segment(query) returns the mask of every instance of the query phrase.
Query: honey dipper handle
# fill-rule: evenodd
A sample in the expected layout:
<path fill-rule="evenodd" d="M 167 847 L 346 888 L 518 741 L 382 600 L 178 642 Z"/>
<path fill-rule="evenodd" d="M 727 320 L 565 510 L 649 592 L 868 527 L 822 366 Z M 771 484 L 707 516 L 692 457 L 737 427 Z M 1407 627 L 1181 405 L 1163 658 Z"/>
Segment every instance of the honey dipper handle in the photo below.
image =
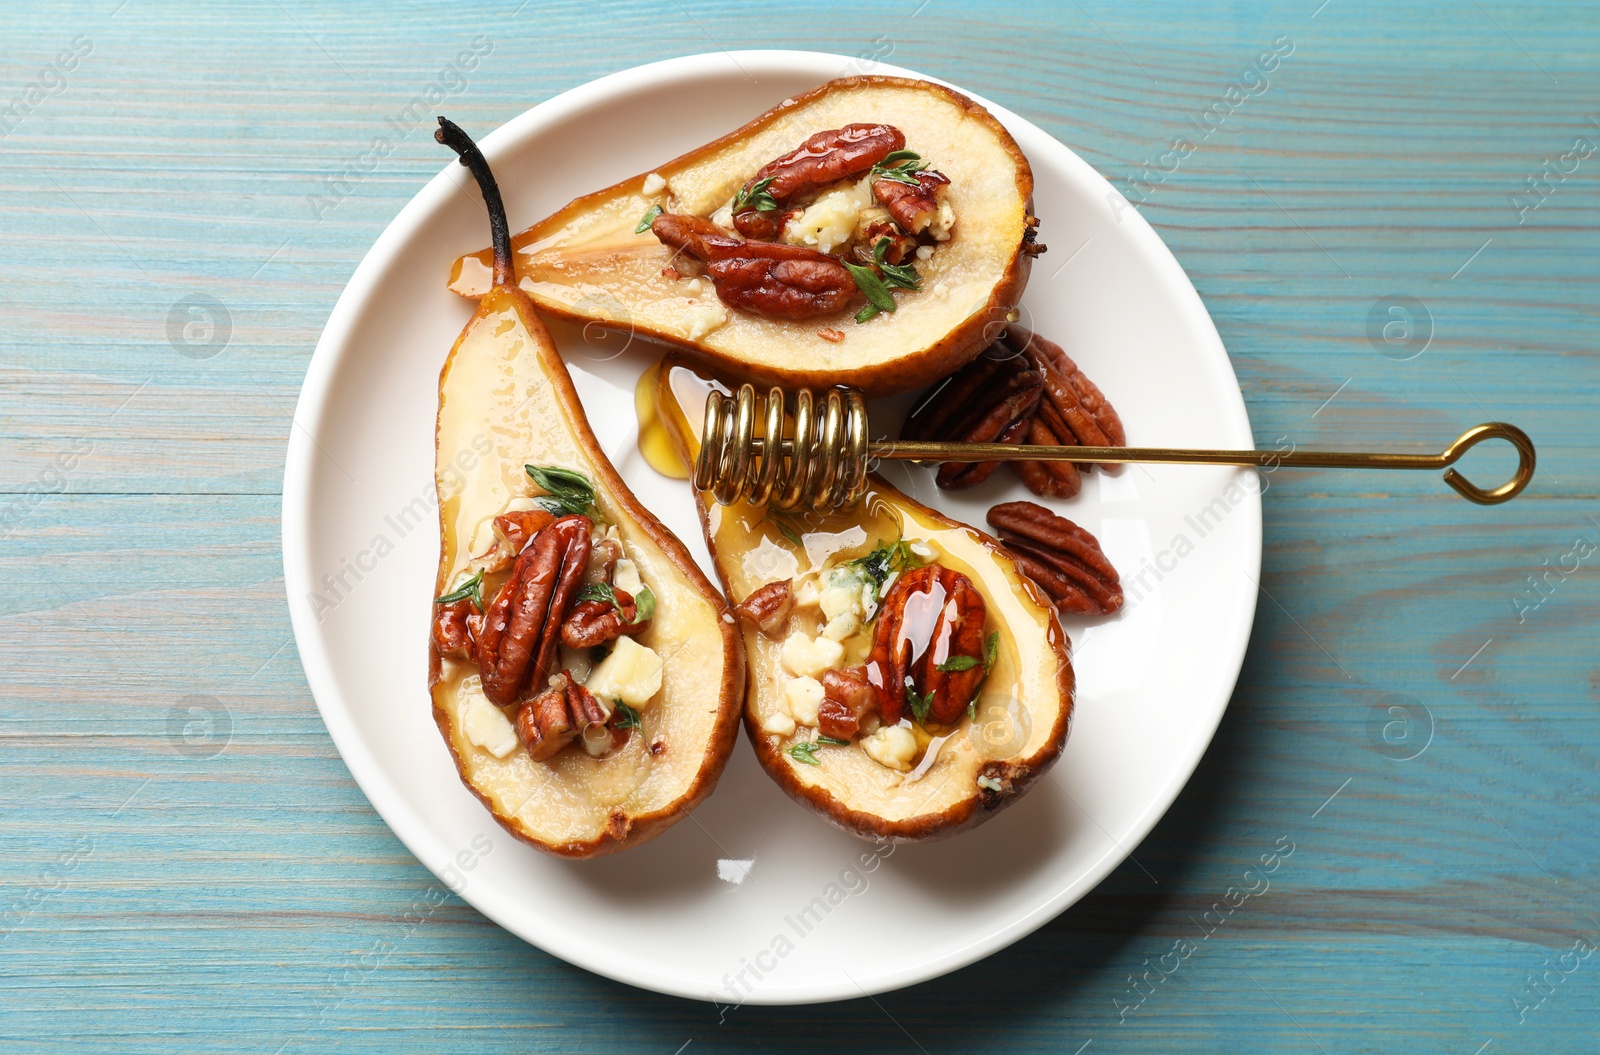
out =
<path fill-rule="evenodd" d="M 1443 480 L 1469 501 L 1486 505 L 1508 502 L 1527 487 L 1536 468 L 1534 444 L 1524 431 L 1509 423 L 1489 422 L 1467 430 L 1438 455 L 1373 452 L 1240 450 L 1082 446 L 1040 446 L 1016 444 L 903 441 L 876 441 L 870 445 L 870 456 L 883 459 L 950 462 L 1066 460 L 1099 463 L 1158 463 L 1423 470 L 1448 469 Z M 1477 443 L 1496 438 L 1510 441 L 1518 451 L 1519 463 L 1513 479 L 1492 490 L 1481 489 L 1450 467 Z"/>

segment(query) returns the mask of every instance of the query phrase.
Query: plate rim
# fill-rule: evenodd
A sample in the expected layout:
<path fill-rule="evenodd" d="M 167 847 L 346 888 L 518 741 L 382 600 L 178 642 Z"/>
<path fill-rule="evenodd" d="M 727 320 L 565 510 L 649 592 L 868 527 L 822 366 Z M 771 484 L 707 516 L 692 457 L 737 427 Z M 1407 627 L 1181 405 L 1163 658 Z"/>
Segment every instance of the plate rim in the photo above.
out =
<path fill-rule="evenodd" d="M 294 639 L 309 689 L 342 761 L 376 813 L 409 851 L 442 882 L 455 847 L 436 846 L 364 740 L 337 686 L 332 664 L 308 605 L 299 602 L 311 590 L 312 462 L 333 379 L 382 272 L 427 219 L 459 190 L 447 162 L 400 210 L 365 253 L 337 300 L 312 354 L 296 405 L 286 453 L 281 512 L 284 583 Z M 1229 654 L 1215 658 L 1228 686 L 1208 732 L 1196 737 L 1120 840 L 1116 838 L 1074 881 L 1009 924 L 931 959 L 857 982 L 825 978 L 765 987 L 737 1003 L 782 1005 L 807 1004 L 878 994 L 942 976 L 1011 945 L 1078 902 L 1130 854 L 1169 810 L 1209 747 L 1237 688 L 1258 605 L 1258 597 L 1251 601 Z M 509 119 L 478 142 L 492 163 L 505 148 L 615 95 L 633 93 L 704 75 L 713 62 L 770 73 L 818 75 L 819 83 L 844 74 L 858 60 L 828 52 L 786 49 L 699 52 L 618 70 L 559 93 Z M 1221 337 L 1186 271 L 1142 215 L 1130 205 L 1119 215 L 1144 259 L 1157 271 L 1189 331 L 1231 382 L 1226 428 L 1243 430 L 1243 444 L 1254 447 L 1247 406 Z M 520 939 L 568 963 L 625 984 L 698 1001 L 715 1001 L 717 994 L 682 978 L 597 949 L 559 947 L 497 912 L 492 890 L 457 892 L 473 908 Z M 1119 196 L 1114 187 L 1067 144 L 1017 113 L 949 81 L 895 65 L 873 63 L 873 74 L 913 77 L 945 85 L 986 107 L 1009 129 L 1024 128 L 1058 145 L 1069 179 L 1100 185 L 1108 202 Z M 1259 581 L 1262 544 L 1261 491 L 1250 488 L 1235 512 L 1243 514 L 1245 561 Z"/>

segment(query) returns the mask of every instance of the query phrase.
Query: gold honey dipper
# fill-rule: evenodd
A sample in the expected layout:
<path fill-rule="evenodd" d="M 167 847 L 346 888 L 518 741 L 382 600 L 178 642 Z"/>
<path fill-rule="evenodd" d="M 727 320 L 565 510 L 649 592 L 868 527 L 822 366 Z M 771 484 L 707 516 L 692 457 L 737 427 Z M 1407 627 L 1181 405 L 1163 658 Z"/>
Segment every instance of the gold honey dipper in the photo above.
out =
<path fill-rule="evenodd" d="M 752 384 L 743 384 L 732 397 L 713 390 L 707 397 L 701 445 L 694 472 L 694 486 L 726 506 L 739 501 L 786 510 L 808 508 L 823 513 L 854 505 L 866 491 L 869 464 L 874 459 L 951 462 L 1063 460 L 1090 463 L 1157 463 L 1425 470 L 1446 469 L 1443 481 L 1468 500 L 1483 505 L 1505 503 L 1523 491 L 1537 466 L 1534 446 L 1524 430 L 1508 423 L 1490 422 L 1470 427 L 1437 455 L 1374 452 L 1241 450 L 1028 445 L 996 443 L 870 440 L 865 400 L 859 390 L 839 386 L 819 396 L 804 388 L 790 394 L 775 386 L 760 397 Z M 1476 444 L 1494 438 L 1509 440 L 1518 450 L 1519 463 L 1513 479 L 1491 490 L 1480 489 L 1451 466 Z"/>

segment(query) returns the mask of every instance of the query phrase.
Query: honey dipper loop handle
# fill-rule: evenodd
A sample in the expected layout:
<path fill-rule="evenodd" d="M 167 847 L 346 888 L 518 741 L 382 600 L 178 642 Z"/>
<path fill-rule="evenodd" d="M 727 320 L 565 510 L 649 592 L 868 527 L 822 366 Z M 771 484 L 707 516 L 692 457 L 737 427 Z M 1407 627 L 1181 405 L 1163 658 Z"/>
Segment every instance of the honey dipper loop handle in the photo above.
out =
<path fill-rule="evenodd" d="M 1507 502 L 1523 491 L 1533 477 L 1536 467 L 1536 453 L 1533 443 L 1524 431 L 1512 424 L 1501 422 L 1490 422 L 1475 426 L 1465 432 L 1447 447 L 1442 456 L 1445 465 L 1452 465 L 1474 446 L 1488 439 L 1500 438 L 1509 441 L 1517 449 L 1519 461 L 1515 474 L 1510 481 L 1492 490 L 1486 491 L 1469 481 L 1457 469 L 1451 468 L 1444 473 L 1444 481 L 1464 497 L 1477 504 L 1490 505 Z"/>
<path fill-rule="evenodd" d="M 784 390 L 773 387 L 762 397 L 747 383 L 732 397 L 717 391 L 708 396 L 694 486 L 712 493 L 721 505 L 743 501 L 787 511 L 805 509 L 826 512 L 852 505 L 865 493 L 871 459 L 945 462 L 1070 460 L 1103 463 L 1156 463 L 1427 470 L 1445 469 L 1444 481 L 1464 498 L 1483 506 L 1504 503 L 1524 491 L 1537 467 L 1534 444 L 1524 431 L 1510 423 L 1488 422 L 1467 430 L 1438 455 L 1379 452 L 1222 450 L 920 441 L 869 441 L 865 401 L 858 390 L 836 387 L 817 394 L 802 388 L 793 394 L 791 419 Z M 1517 449 L 1520 461 L 1513 479 L 1489 491 L 1479 487 L 1451 466 L 1473 447 L 1488 439 L 1505 439 Z M 764 418 L 762 434 L 756 435 L 756 420 Z M 786 423 L 793 433 L 783 436 Z"/>

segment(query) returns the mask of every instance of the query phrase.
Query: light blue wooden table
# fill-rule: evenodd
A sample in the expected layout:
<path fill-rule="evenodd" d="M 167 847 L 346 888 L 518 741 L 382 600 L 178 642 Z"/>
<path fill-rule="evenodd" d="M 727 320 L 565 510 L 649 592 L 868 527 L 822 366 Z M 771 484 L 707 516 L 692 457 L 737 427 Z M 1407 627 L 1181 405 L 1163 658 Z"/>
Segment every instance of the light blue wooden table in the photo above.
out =
<path fill-rule="evenodd" d="M 1518 4 L 1509 0 L 1020 4 L 547 3 L 324 5 L 298 0 L 211 6 L 104 0 L 5 6 L 0 86 L 0 295 L 3 765 L 0 769 L 0 1051 L 319 1051 L 885 1051 L 1546 1053 L 1599 1051 L 1600 919 L 1600 552 L 1597 331 L 1600 13 L 1592 3 Z M 426 133 L 412 132 L 376 167 L 360 161 L 389 119 L 434 85 L 464 126 L 485 130 L 564 89 L 642 61 L 725 47 L 807 47 L 896 62 L 970 86 L 1052 130 L 1135 199 L 1194 279 L 1233 356 L 1261 445 L 1429 446 L 1489 417 L 1520 422 L 1538 441 L 1543 467 L 1527 495 L 1500 509 L 1470 507 L 1426 476 L 1278 472 L 1267 495 L 1263 595 L 1249 657 L 1227 717 L 1196 777 L 1136 856 L 1075 908 L 1003 954 L 914 990 L 820 1008 L 716 1010 L 595 978 L 522 944 L 437 887 L 367 805 L 329 741 L 299 668 L 281 593 L 277 497 L 290 414 L 315 338 L 354 265 L 397 210 L 444 162 Z M 1203 914 L 1273 847 L 1294 847 L 1271 881 L 1201 942 Z M 1293 45 L 1272 72 L 1250 72 L 1261 51 Z M 1486 480 L 1509 466 L 1485 454 L 1471 466 Z M 485 51 L 477 70 L 451 69 L 458 52 Z M 1200 140 L 1183 158 L 1167 152 L 1177 136 Z"/>

